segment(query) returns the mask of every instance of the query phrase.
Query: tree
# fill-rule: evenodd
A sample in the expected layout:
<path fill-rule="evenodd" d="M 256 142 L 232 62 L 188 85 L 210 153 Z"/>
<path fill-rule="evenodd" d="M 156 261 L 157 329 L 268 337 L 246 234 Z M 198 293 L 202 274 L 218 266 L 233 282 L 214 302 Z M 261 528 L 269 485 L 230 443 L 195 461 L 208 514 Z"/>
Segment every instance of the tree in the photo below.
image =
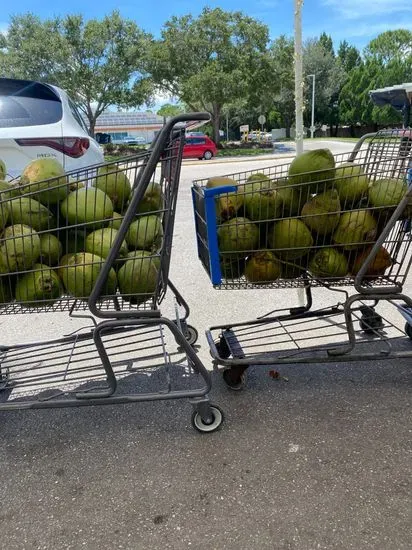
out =
<path fill-rule="evenodd" d="M 268 41 L 268 27 L 239 12 L 226 12 L 219 8 L 214 9 L 204 8 L 199 17 L 194 18 L 190 15 L 179 17 L 172 17 L 163 27 L 160 40 L 153 42 L 149 61 L 147 67 L 157 85 L 162 89 L 178 97 L 192 109 L 210 111 L 213 127 L 213 138 L 218 143 L 220 138 L 219 131 L 222 112 L 225 106 L 239 99 L 249 97 L 266 77 L 264 61 L 266 48 Z"/>
<path fill-rule="evenodd" d="M 412 31 L 404 29 L 399 29 L 391 31 L 387 31 L 379 35 L 369 43 L 364 54 L 380 59 L 385 64 L 394 59 L 397 58 L 405 60 L 412 57 Z"/>
<path fill-rule="evenodd" d="M 304 50 L 303 63 L 305 74 L 315 74 L 316 78 L 315 98 L 315 120 L 319 123 L 328 123 L 332 130 L 333 125 L 337 125 L 339 120 L 338 103 L 339 93 L 346 77 L 345 73 L 341 65 L 330 50 L 325 48 L 321 40 L 311 39 L 306 42 Z M 304 113 L 306 124 L 309 125 L 310 121 L 310 109 L 307 108 Z M 310 84 L 307 80 L 306 87 L 307 90 L 306 97 L 311 97 Z"/>
<path fill-rule="evenodd" d="M 157 115 L 162 116 L 167 118 L 169 117 L 173 117 L 184 112 L 184 108 L 180 105 L 169 104 L 165 104 L 157 111 Z"/>
<path fill-rule="evenodd" d="M 333 56 L 335 55 L 334 53 L 333 42 L 331 36 L 326 34 L 325 32 L 322 32 L 319 38 L 319 43 L 323 48 L 325 51 L 329 53 Z"/>
<path fill-rule="evenodd" d="M 361 64 L 362 60 L 359 52 L 357 48 L 353 46 L 350 46 L 346 40 L 345 40 L 340 43 L 338 50 L 337 56 L 345 72 L 348 73 L 353 69 Z"/>
<path fill-rule="evenodd" d="M 118 12 L 114 12 L 100 20 L 88 20 L 86 23 L 81 15 L 70 15 L 63 19 L 56 18 L 44 21 L 32 14 L 13 17 L 6 37 L 5 54 L 0 60 L 2 73 L 12 77 L 45 81 L 62 87 L 75 99 L 79 107 L 88 119 L 90 132 L 94 133 L 95 124 L 99 115 L 110 105 L 121 107 L 137 107 L 149 101 L 152 93 L 152 84 L 143 71 L 143 63 L 146 55 L 150 36 L 146 34 L 131 20 L 122 19 Z"/>
<path fill-rule="evenodd" d="M 271 86 L 271 95 L 269 90 L 268 94 L 272 101 L 271 110 L 273 106 L 280 115 L 281 121 L 286 130 L 286 137 L 290 137 L 290 128 L 294 119 L 294 111 L 295 107 L 294 96 L 294 68 L 293 64 L 294 48 L 294 40 L 282 35 L 271 43 L 269 52 L 272 58 L 271 67 L 271 72 L 273 79 Z"/>

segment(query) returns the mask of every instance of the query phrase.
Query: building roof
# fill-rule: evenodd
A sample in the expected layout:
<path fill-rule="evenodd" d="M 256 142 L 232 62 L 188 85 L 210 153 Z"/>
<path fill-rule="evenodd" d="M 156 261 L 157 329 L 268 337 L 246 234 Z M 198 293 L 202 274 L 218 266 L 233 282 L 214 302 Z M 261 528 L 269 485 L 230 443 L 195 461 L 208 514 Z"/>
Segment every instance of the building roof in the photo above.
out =
<path fill-rule="evenodd" d="M 142 125 L 146 126 L 151 124 L 156 125 L 163 124 L 163 117 L 157 115 L 152 113 L 138 112 L 105 112 L 99 116 L 96 122 L 96 127 L 107 127 L 114 126 L 112 127 L 127 126 L 138 126 Z"/>

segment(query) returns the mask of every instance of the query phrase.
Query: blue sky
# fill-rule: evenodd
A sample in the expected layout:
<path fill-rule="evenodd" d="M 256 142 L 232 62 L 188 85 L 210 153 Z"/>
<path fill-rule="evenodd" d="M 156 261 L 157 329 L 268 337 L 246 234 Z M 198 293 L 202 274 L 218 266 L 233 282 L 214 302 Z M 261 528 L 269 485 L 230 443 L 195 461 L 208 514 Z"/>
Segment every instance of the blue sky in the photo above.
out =
<path fill-rule="evenodd" d="M 197 15 L 205 5 L 212 7 L 220 7 L 226 10 L 240 10 L 264 22 L 269 26 L 272 39 L 282 33 L 293 35 L 293 0 L 225 0 L 204 2 L 197 0 L 120 0 L 117 5 L 109 0 L 90 1 L 78 0 L 55 0 L 51 2 L 47 0 L 15 0 L 10 3 L 4 3 L 0 20 L 0 30 L 6 30 L 10 15 L 33 11 L 43 18 L 70 13 L 82 13 L 87 18 L 100 17 L 117 7 L 123 16 L 132 18 L 144 29 L 158 36 L 164 22 L 173 15 L 181 15 L 189 13 Z M 412 29 L 412 4 L 406 0 L 306 0 L 303 9 L 303 28 L 305 38 L 316 36 L 324 31 L 331 35 L 336 46 L 343 39 L 362 48 L 374 37 L 385 30 L 402 27 Z"/>

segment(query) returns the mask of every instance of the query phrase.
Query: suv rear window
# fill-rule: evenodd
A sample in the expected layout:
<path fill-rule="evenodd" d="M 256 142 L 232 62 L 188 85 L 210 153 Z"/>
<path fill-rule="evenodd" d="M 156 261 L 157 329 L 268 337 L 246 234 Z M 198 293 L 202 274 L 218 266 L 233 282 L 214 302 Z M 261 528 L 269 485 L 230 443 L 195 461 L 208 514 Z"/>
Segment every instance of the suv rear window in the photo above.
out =
<path fill-rule="evenodd" d="M 62 105 L 60 99 L 52 89 L 45 85 L 36 82 L 7 79 L 0 79 L 0 127 L 17 127 L 41 125 L 56 123 L 62 119 Z"/>

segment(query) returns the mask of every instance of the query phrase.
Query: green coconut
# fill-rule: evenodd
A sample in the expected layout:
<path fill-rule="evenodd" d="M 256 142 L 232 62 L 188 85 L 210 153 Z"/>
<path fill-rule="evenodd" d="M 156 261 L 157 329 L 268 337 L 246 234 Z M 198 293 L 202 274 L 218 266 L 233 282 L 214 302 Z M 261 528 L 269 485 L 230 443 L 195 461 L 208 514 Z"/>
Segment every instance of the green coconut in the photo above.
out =
<path fill-rule="evenodd" d="M 18 185 L 12 184 L 6 181 L 4 181 L 0 180 L 0 200 L 3 201 L 14 198 L 20 196 L 20 189 Z"/>
<path fill-rule="evenodd" d="M 253 253 L 246 262 L 245 270 L 244 274 L 247 281 L 257 284 L 274 281 L 281 276 L 281 264 L 277 257 L 271 252 L 267 250 L 264 250 Z"/>
<path fill-rule="evenodd" d="M 109 196 L 98 188 L 82 188 L 78 190 L 70 193 L 65 200 L 62 201 L 60 208 L 62 214 L 68 225 L 91 224 L 95 227 L 99 227 L 105 222 L 113 217 L 113 204 Z"/>
<path fill-rule="evenodd" d="M 99 256 L 105 259 L 109 254 L 118 233 L 117 230 L 110 228 L 102 228 L 90 233 L 85 240 L 85 251 Z M 127 244 L 124 240 L 119 250 L 117 257 L 117 259 L 124 259 L 127 255 L 128 251 Z"/>
<path fill-rule="evenodd" d="M 332 232 L 336 227 L 339 221 L 340 215 L 340 204 L 338 192 L 333 188 L 313 197 L 303 206 L 301 213 L 304 223 L 313 231 L 320 235 L 326 235 Z"/>
<path fill-rule="evenodd" d="M 40 256 L 41 262 L 49 266 L 53 266 L 59 264 L 59 260 L 63 253 L 63 246 L 59 239 L 54 235 L 46 233 L 40 235 Z"/>
<path fill-rule="evenodd" d="M 208 188 L 216 188 L 224 186 L 233 186 L 237 188 L 237 191 L 226 193 L 216 197 L 216 215 L 219 220 L 227 220 L 235 217 L 238 211 L 243 206 L 243 196 L 241 192 L 239 192 L 238 184 L 233 178 L 216 176 L 208 179 L 206 186 Z"/>
<path fill-rule="evenodd" d="M 140 201 L 137 206 L 136 212 L 142 214 L 147 213 L 158 212 L 163 209 L 163 196 L 162 189 L 160 184 L 155 182 L 150 182 L 145 192 L 143 197 Z"/>
<path fill-rule="evenodd" d="M 134 250 L 127 253 L 127 259 L 138 259 L 142 257 L 146 257 L 144 258 L 150 257 L 155 266 L 157 270 L 160 270 L 161 264 L 161 259 L 160 254 L 154 253 L 149 252 L 145 250 Z"/>
<path fill-rule="evenodd" d="M 308 253 L 310 248 L 313 244 L 313 239 L 310 231 L 306 225 L 301 220 L 293 218 L 277 221 L 272 228 L 269 237 L 269 246 L 273 248 L 276 255 L 283 259 L 293 260 L 302 257 Z"/>
<path fill-rule="evenodd" d="M 119 230 L 124 217 L 124 216 L 116 212 L 113 212 L 112 220 L 109 222 L 108 227 L 110 227 L 114 229 Z"/>
<path fill-rule="evenodd" d="M 9 201 L 8 206 L 11 224 L 24 224 L 31 227 L 37 231 L 41 231 L 53 228 L 55 227 L 55 220 L 52 212 L 45 206 L 36 200 L 28 197 L 19 197 Z"/>
<path fill-rule="evenodd" d="M 408 189 L 407 183 L 404 180 L 392 178 L 387 178 L 383 179 L 380 179 L 373 182 L 368 191 L 370 204 L 377 208 L 383 208 L 396 207 L 400 202 L 406 193 Z"/>
<path fill-rule="evenodd" d="M 358 201 L 368 194 L 369 180 L 362 167 L 351 162 L 346 162 L 336 168 L 334 186 L 338 192 L 342 208 L 345 209 L 350 209 Z"/>
<path fill-rule="evenodd" d="M 117 165 L 106 165 L 99 168 L 95 186 L 109 196 L 113 205 L 114 209 L 122 211 L 128 200 L 131 194 L 131 186 L 128 177 L 123 171 L 119 171 Z"/>
<path fill-rule="evenodd" d="M 314 277 L 343 277 L 349 272 L 348 263 L 346 257 L 339 251 L 333 248 L 322 248 L 315 253 L 309 264 L 309 270 Z"/>
<path fill-rule="evenodd" d="M 272 184 L 266 175 L 263 180 L 254 179 L 245 184 L 243 188 L 244 192 L 244 197 L 245 213 L 246 217 L 254 221 L 274 220 L 282 213 L 283 207 L 283 200 L 277 189 Z M 258 177 L 258 174 L 253 175 Z M 249 179 L 253 177 L 252 175 Z"/>
<path fill-rule="evenodd" d="M 0 273 L 10 273 L 18 271 L 22 271 L 31 268 L 40 256 L 40 238 L 37 232 L 29 226 L 22 224 L 18 224 L 7 227 L 2 234 L 2 241 L 0 245 Z"/>
<path fill-rule="evenodd" d="M 342 213 L 338 224 L 333 234 L 333 239 L 336 244 L 343 245 L 344 250 L 349 250 L 361 247 L 366 243 L 374 242 L 377 232 L 377 223 L 375 219 L 369 211 L 360 209 Z"/>
<path fill-rule="evenodd" d="M 24 186 L 24 192 L 36 193 L 31 196 L 47 206 L 49 204 L 54 204 L 64 199 L 69 194 L 69 187 L 63 166 L 57 160 L 49 158 L 37 159 L 31 162 L 24 170 L 19 182 L 20 186 Z"/>
<path fill-rule="evenodd" d="M 294 159 L 290 165 L 288 175 L 289 180 L 292 185 L 303 184 L 307 185 L 310 191 L 314 193 L 323 191 L 327 187 L 332 185 L 335 174 L 335 160 L 332 153 L 329 149 L 324 148 L 303 152 Z"/>
<path fill-rule="evenodd" d="M 86 253 L 65 255 L 61 258 L 58 273 L 62 281 L 67 292 L 72 296 L 85 299 L 89 297 L 94 287 L 103 265 L 104 259 L 94 254 Z M 111 267 L 102 295 L 111 295 L 115 294 L 117 285 L 117 279 L 115 270 Z"/>
<path fill-rule="evenodd" d="M 4 229 L 9 219 L 9 201 L 7 200 L 8 196 L 1 193 L 0 194 L 0 230 Z M 0 182 L 0 192 L 1 192 L 1 184 L 4 182 Z"/>
<path fill-rule="evenodd" d="M 136 304 L 140 304 L 151 298 L 156 289 L 158 274 L 158 270 L 160 266 L 157 258 L 153 258 L 152 254 L 143 250 L 133 252 L 134 256 L 129 258 L 119 270 L 118 275 L 119 288 L 123 298 L 127 301 Z"/>
<path fill-rule="evenodd" d="M 308 198 L 308 193 L 300 187 L 295 187 L 291 186 L 287 178 L 282 178 L 271 183 L 276 188 L 278 196 L 280 197 L 283 203 L 281 217 L 292 217 L 299 214 L 303 205 L 306 201 L 303 199 Z"/>
<path fill-rule="evenodd" d="M 56 272 L 51 270 L 49 266 L 42 264 L 35 264 L 32 271 L 21 276 L 17 280 L 15 288 L 15 295 L 16 301 L 34 307 L 44 305 L 44 301 L 50 302 L 59 298 L 62 293 L 62 284 Z"/>
<path fill-rule="evenodd" d="M 220 253 L 224 255 L 225 258 L 232 258 L 245 257 L 246 253 L 256 249 L 259 238 L 259 228 L 250 219 L 242 217 L 236 217 L 222 224 L 218 229 L 218 240 Z"/>
<path fill-rule="evenodd" d="M 150 215 L 148 216 L 141 216 L 136 221 L 132 222 L 126 235 L 126 241 L 130 250 L 158 250 L 161 246 L 163 234 L 163 229 L 160 217 L 155 215 Z"/>

